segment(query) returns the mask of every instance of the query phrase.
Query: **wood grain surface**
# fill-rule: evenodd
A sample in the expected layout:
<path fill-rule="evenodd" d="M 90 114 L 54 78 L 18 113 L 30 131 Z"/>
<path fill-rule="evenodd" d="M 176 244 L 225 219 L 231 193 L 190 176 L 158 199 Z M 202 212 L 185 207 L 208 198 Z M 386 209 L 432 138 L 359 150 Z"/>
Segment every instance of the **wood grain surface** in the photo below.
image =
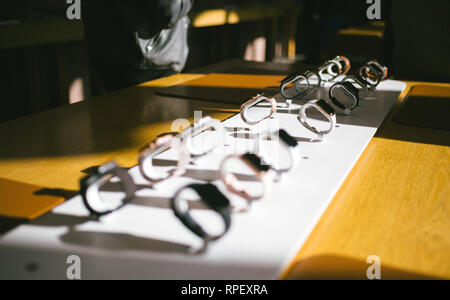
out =
<path fill-rule="evenodd" d="M 0 149 L 0 178 L 41 186 L 60 195 L 74 195 L 79 188 L 79 179 L 85 175 L 83 171 L 115 159 L 123 167 L 131 167 L 137 164 L 137 155 L 139 149 L 162 133 L 173 131 L 171 127 L 173 121 L 180 118 L 193 121 L 194 111 L 208 107 L 208 115 L 222 120 L 232 115 L 228 112 L 214 111 L 215 108 L 225 109 L 237 107 L 223 104 L 214 104 L 198 101 L 187 101 L 183 99 L 161 97 L 154 94 L 159 87 L 198 77 L 194 75 L 176 75 L 165 79 L 124 90 L 91 100 L 34 115 L 26 118 L 0 124 L 0 138 L 2 142 Z"/>
<path fill-rule="evenodd" d="M 398 104 L 376 135 L 358 162 L 310 237 L 284 276 L 287 279 L 320 278 L 335 278 L 366 279 L 366 270 L 371 265 L 367 263 L 368 256 L 377 255 L 381 260 L 382 279 L 414 279 L 429 278 L 450 279 L 450 153 L 450 132 L 405 126 L 396 123 L 392 120 L 400 107 Z M 409 83 L 409 87 L 399 99 L 399 104 L 412 88 L 412 95 L 450 95 L 450 85 Z"/>

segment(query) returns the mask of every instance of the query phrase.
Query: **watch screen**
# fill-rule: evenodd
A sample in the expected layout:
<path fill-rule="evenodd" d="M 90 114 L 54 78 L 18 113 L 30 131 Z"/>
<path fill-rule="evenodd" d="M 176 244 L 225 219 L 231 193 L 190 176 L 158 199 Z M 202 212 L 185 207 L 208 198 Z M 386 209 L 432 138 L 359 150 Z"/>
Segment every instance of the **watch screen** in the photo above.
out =
<path fill-rule="evenodd" d="M 244 157 L 243 158 L 249 162 L 260 171 L 262 172 L 266 172 L 269 171 L 270 167 L 266 164 L 263 164 L 261 158 L 253 154 L 246 154 L 242 156 Z"/>
<path fill-rule="evenodd" d="M 351 94 L 355 95 L 359 95 L 359 91 L 352 83 L 348 82 L 343 82 L 342 84 Z"/>
<path fill-rule="evenodd" d="M 209 207 L 213 209 L 218 209 L 228 207 L 230 203 L 228 199 L 219 191 L 217 187 L 211 184 L 207 184 L 203 185 L 196 185 L 192 187 Z"/>
<path fill-rule="evenodd" d="M 315 103 L 328 113 L 327 114 L 331 115 L 335 115 L 336 112 L 335 111 L 325 100 L 322 99 L 318 101 Z"/>
<path fill-rule="evenodd" d="M 280 139 L 284 141 L 288 146 L 292 147 L 296 147 L 298 144 L 297 140 L 296 140 L 284 130 L 280 130 L 279 133 L 279 135 Z"/>

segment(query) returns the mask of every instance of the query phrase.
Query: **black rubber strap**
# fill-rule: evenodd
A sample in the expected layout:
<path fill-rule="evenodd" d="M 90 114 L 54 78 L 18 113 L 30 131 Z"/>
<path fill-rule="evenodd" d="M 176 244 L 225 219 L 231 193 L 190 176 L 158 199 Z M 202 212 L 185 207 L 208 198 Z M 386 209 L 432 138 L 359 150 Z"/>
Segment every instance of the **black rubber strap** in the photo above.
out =
<path fill-rule="evenodd" d="M 264 163 L 264 162 L 261 157 L 258 156 L 254 154 L 249 153 L 242 155 L 242 158 L 249 162 L 252 165 L 258 170 L 261 172 L 268 172 L 271 168 L 268 164 Z"/>
<path fill-rule="evenodd" d="M 287 145 L 290 147 L 297 147 L 298 145 L 298 143 L 296 139 L 294 138 L 284 130 L 282 129 L 278 131 L 279 138 Z"/>
<path fill-rule="evenodd" d="M 171 202 L 171 207 L 176 217 L 191 231 L 202 239 L 214 241 L 219 239 L 227 233 L 231 225 L 231 212 L 229 200 L 219 191 L 217 187 L 211 184 L 192 184 L 180 189 L 172 199 Z M 225 225 L 225 230 L 221 235 L 213 237 L 208 234 L 191 216 L 188 208 L 186 211 L 181 210 L 177 202 L 180 201 L 179 196 L 185 189 L 191 189 L 197 193 L 201 200 L 207 207 L 216 212 L 222 217 Z"/>
<path fill-rule="evenodd" d="M 335 84 L 330 88 L 329 93 L 329 97 L 330 99 L 333 103 L 335 105 L 339 108 L 343 110 L 348 110 L 346 109 L 354 110 L 360 103 L 359 90 L 351 83 L 347 81 L 343 81 Z M 352 95 L 355 99 L 355 104 L 351 107 L 347 107 L 338 99 L 333 95 L 333 90 L 339 86 Z"/>
<path fill-rule="evenodd" d="M 321 99 L 316 102 L 316 105 L 323 109 L 328 115 L 332 116 L 336 115 L 336 111 L 333 108 L 333 107 L 328 104 L 324 99 Z"/>
<path fill-rule="evenodd" d="M 369 84 L 366 79 L 361 76 L 357 74 L 353 74 L 348 76 L 344 79 L 344 81 L 353 80 L 357 83 L 363 88 L 367 88 L 369 85 Z"/>

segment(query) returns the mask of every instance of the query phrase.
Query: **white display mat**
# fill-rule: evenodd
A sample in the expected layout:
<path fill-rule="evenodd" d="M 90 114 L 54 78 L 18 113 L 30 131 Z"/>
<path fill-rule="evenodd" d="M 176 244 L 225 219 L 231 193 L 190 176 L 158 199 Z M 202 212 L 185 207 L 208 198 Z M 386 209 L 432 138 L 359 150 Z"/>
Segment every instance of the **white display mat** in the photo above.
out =
<path fill-rule="evenodd" d="M 139 187 L 136 201 L 119 211 L 98 221 L 90 220 L 79 196 L 67 202 L 31 224 L 23 225 L 0 238 L 0 279 L 66 279 L 67 257 L 73 255 L 80 256 L 82 279 L 224 279 L 232 280 L 251 279 L 277 279 L 288 266 L 308 237 L 385 118 L 392 108 L 406 84 L 395 81 L 386 81 L 381 84 L 376 92 L 371 92 L 352 116 L 337 115 L 338 127 L 330 134 L 325 142 L 309 142 L 315 136 L 299 124 L 296 107 L 303 102 L 294 102 L 292 111 L 282 110 L 265 123 L 276 124 L 300 140 L 301 158 L 299 166 L 274 186 L 268 198 L 255 204 L 251 212 L 233 214 L 231 230 L 224 238 L 215 243 L 204 254 L 192 254 L 190 248 L 199 244 L 199 239 L 184 227 L 175 217 L 169 207 L 169 201 L 178 189 L 190 183 L 211 180 L 225 193 L 223 186 L 217 180 L 217 170 L 223 157 L 239 148 L 241 152 L 246 147 L 252 148 L 253 142 L 243 139 L 247 134 L 241 128 L 247 128 L 238 115 L 224 122 L 228 132 L 227 143 L 222 150 L 195 161 L 187 176 L 170 180 L 151 189 L 147 187 L 136 168 L 130 170 Z M 114 197 L 117 193 L 111 184 L 111 191 L 106 196 Z M 171 160 L 171 152 L 162 155 L 161 159 Z"/>

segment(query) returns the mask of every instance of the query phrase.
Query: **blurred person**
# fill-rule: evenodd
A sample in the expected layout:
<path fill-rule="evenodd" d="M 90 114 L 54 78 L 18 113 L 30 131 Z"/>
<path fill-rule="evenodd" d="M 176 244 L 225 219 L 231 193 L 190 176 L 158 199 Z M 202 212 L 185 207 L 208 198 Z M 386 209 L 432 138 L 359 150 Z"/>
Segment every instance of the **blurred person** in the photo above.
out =
<path fill-rule="evenodd" d="M 158 78 L 181 72 L 185 65 L 189 53 L 187 38 L 189 23 L 188 13 L 192 7 L 194 0 L 91 0 L 82 2 L 82 15 L 84 23 L 92 78 L 94 82 L 93 95 L 113 91 L 129 87 Z"/>

